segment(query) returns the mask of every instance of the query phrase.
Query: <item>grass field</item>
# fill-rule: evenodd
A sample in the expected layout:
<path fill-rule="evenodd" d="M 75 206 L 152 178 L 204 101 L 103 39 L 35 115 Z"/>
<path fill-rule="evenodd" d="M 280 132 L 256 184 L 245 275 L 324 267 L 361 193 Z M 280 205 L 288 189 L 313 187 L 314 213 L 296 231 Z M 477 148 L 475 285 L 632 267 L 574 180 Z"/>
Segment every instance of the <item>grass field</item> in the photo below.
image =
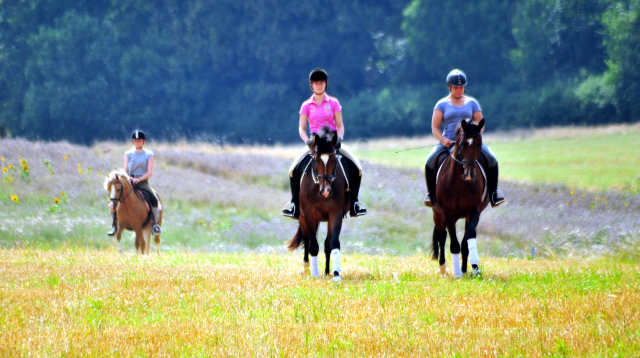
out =
<path fill-rule="evenodd" d="M 75 356 L 276 357 L 554 357 L 577 356 L 621 357 L 634 356 L 640 351 L 640 313 L 637 309 L 640 296 L 640 266 L 597 261 L 532 261 L 489 259 L 482 261 L 485 272 L 483 278 L 454 280 L 438 276 L 436 266 L 423 256 L 403 257 L 344 255 L 342 284 L 336 285 L 326 278 L 314 279 L 300 276 L 301 260 L 299 255 L 174 253 L 143 258 L 132 255 L 119 256 L 112 251 L 56 250 L 0 250 L 0 356 Z"/>
<path fill-rule="evenodd" d="M 637 192 L 640 186 L 640 126 L 617 126 L 593 128 L 563 128 L 535 130 L 530 133 L 507 133 L 487 135 L 484 141 L 493 151 L 500 163 L 501 179 L 531 183 L 563 183 L 568 187 L 593 191 L 604 191 L 612 189 Z M 420 149 L 395 153 L 399 150 L 437 143 L 431 138 L 407 141 L 407 146 L 401 145 L 404 141 L 396 141 L 393 149 L 384 141 L 372 141 L 370 145 L 371 150 L 358 152 L 361 157 L 376 163 L 407 168 L 423 168 L 427 156 L 431 148 Z"/>
<path fill-rule="evenodd" d="M 124 143 L 97 143 L 91 147 L 10 139 L 0 140 L 0 356 L 238 356 L 365 357 L 414 356 L 496 357 L 640 356 L 640 322 L 638 310 L 640 259 L 640 196 L 634 183 L 637 158 L 638 125 L 590 129 L 574 128 L 485 136 L 501 162 L 502 186 L 509 203 L 483 213 L 477 232 L 483 278 L 454 280 L 438 276 L 438 265 L 428 258 L 432 229 L 431 211 L 421 204 L 425 191 L 422 166 L 427 150 L 393 154 L 395 150 L 429 144 L 429 137 L 370 141 L 370 152 L 351 144 L 365 160 L 361 197 L 371 211 L 366 217 L 345 220 L 341 236 L 343 283 L 335 286 L 329 279 L 311 279 L 300 275 L 302 252 L 287 253 L 283 242 L 294 235 L 298 222 L 279 216 L 282 205 L 289 199 L 287 170 L 299 147 L 219 146 L 203 143 L 147 143 L 156 154 L 156 171 L 151 185 L 163 195 L 165 207 L 160 256 L 136 257 L 131 235 L 123 235 L 124 257 L 117 254 L 115 239 L 104 235 L 111 222 L 106 206 L 108 193 L 101 187 L 106 173 L 122 165 L 122 153 L 130 147 Z M 598 177 L 594 168 L 564 170 L 584 153 L 600 153 L 601 166 L 620 169 L 617 177 L 608 172 Z M 544 144 L 548 150 L 562 152 L 562 162 L 535 151 Z M 578 172 L 576 181 L 553 179 L 562 172 Z M 598 152 L 590 147 L 599 142 Z"/>

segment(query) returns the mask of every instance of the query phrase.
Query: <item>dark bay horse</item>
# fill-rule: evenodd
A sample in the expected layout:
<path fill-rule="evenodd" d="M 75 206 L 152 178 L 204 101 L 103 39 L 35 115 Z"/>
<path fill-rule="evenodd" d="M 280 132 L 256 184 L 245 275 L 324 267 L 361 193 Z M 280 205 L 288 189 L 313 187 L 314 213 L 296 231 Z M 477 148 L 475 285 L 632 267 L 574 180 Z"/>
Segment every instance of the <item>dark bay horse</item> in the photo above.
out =
<path fill-rule="evenodd" d="M 432 246 L 433 260 L 439 259 L 441 274 L 446 274 L 445 247 L 447 230 L 451 238 L 450 248 L 453 264 L 453 276 L 457 278 L 467 271 L 468 258 L 473 268 L 472 274 L 477 276 L 480 272 L 476 240 L 476 228 L 479 222 L 481 212 L 486 208 L 489 202 L 484 171 L 479 160 L 481 152 L 482 142 L 481 131 L 484 125 L 484 118 L 477 125 L 471 120 L 462 121 L 452 154 L 437 163 L 439 168 L 437 176 L 436 195 L 438 199 L 433 209 L 434 227 Z M 465 218 L 465 231 L 461 248 L 456 235 L 456 221 Z M 462 266 L 459 260 L 462 250 Z"/>
<path fill-rule="evenodd" d="M 310 270 L 313 277 L 319 277 L 318 260 L 319 246 L 317 240 L 317 233 L 320 222 L 328 222 L 327 236 L 324 245 L 324 250 L 326 258 L 325 274 L 329 275 L 333 271 L 333 280 L 337 282 L 341 281 L 340 272 L 340 236 L 342 221 L 349 209 L 349 199 L 348 184 L 345 174 L 345 166 L 341 164 L 340 157 L 336 152 L 337 135 L 327 127 L 323 127 L 321 131 L 312 138 L 311 153 L 311 160 L 307 163 L 302 177 L 300 189 L 300 210 L 299 227 L 294 237 L 289 242 L 288 248 L 293 251 L 302 244 L 304 248 L 304 274 Z M 309 261 L 309 253 L 311 257 L 311 265 Z"/>
<path fill-rule="evenodd" d="M 121 254 L 123 250 L 120 242 L 122 233 L 125 229 L 135 232 L 136 237 L 135 244 L 136 250 L 141 254 L 149 254 L 151 245 L 152 227 L 152 214 L 148 209 L 143 198 L 134 192 L 130 177 L 123 170 L 113 170 L 107 177 L 104 183 L 104 187 L 110 194 L 110 200 L 116 204 L 117 220 L 117 227 L 116 236 L 118 243 L 118 248 Z M 155 235 L 156 251 L 159 254 L 160 235 Z M 162 225 L 162 210 L 160 210 L 157 220 L 158 225 Z"/>

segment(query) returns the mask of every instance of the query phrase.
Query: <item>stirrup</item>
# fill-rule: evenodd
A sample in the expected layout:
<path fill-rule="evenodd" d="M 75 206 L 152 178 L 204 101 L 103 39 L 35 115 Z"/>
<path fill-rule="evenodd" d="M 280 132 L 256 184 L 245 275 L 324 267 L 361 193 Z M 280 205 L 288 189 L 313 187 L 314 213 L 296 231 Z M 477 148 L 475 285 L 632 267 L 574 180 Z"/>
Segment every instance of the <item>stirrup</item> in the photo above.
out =
<path fill-rule="evenodd" d="M 282 215 L 288 217 L 290 217 L 294 219 L 298 219 L 295 214 L 295 204 L 292 202 L 288 202 L 284 207 L 282 211 Z"/>
<path fill-rule="evenodd" d="M 506 202 L 506 200 L 503 194 L 498 190 L 497 190 L 491 194 L 491 199 L 490 199 L 492 207 L 496 207 Z"/>
<path fill-rule="evenodd" d="M 154 224 L 152 228 L 152 234 L 154 235 L 158 235 L 162 234 L 162 231 L 159 225 L 155 224 Z"/>
<path fill-rule="evenodd" d="M 434 204 L 434 202 L 431 197 L 430 193 L 427 193 L 424 198 L 423 202 L 424 204 L 424 206 L 428 207 L 433 208 Z"/>
<path fill-rule="evenodd" d="M 354 204 L 354 209 L 355 215 L 356 217 L 361 216 L 363 216 L 367 214 L 367 210 L 363 203 L 362 203 L 359 201 Z"/>
<path fill-rule="evenodd" d="M 109 236 L 115 236 L 115 235 L 117 231 L 117 227 L 112 227 L 112 230 L 106 234 Z"/>

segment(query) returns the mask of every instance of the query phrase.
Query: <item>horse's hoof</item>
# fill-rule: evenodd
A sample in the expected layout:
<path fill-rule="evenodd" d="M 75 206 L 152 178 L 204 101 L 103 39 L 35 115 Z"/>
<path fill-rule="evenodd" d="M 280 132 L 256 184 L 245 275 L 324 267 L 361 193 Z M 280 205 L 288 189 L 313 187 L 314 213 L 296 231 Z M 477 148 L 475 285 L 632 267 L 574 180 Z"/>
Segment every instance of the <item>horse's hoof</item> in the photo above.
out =
<path fill-rule="evenodd" d="M 340 276 L 335 276 L 332 278 L 333 282 L 340 283 L 342 281 Z"/>
<path fill-rule="evenodd" d="M 310 276 L 311 274 L 310 270 L 308 270 L 310 269 L 306 267 L 301 270 L 301 275 L 304 276 Z"/>
<path fill-rule="evenodd" d="M 440 265 L 440 275 L 443 276 L 447 276 L 448 274 L 446 269 L 446 265 Z"/>
<path fill-rule="evenodd" d="M 472 272 L 471 270 L 470 274 L 472 277 L 476 277 L 481 276 L 482 273 L 480 269 L 478 268 L 476 269 L 472 269 Z"/>

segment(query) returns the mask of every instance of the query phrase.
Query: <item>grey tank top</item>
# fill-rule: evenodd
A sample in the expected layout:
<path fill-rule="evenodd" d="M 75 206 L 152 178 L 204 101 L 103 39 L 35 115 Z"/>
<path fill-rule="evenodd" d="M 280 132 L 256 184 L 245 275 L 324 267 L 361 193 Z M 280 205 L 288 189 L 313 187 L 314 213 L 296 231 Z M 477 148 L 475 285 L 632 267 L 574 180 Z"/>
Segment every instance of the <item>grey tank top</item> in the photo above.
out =
<path fill-rule="evenodd" d="M 125 153 L 128 159 L 128 168 L 127 168 L 129 176 L 141 176 L 147 173 L 148 167 L 148 160 L 152 157 L 154 157 L 154 153 L 149 150 L 143 149 L 143 151 L 138 153 L 133 149 L 126 152 Z"/>
<path fill-rule="evenodd" d="M 447 96 L 438 101 L 433 109 L 443 112 L 443 123 L 444 127 L 443 136 L 454 141 L 456 140 L 456 128 L 461 121 L 468 118 L 473 118 L 473 114 L 482 110 L 478 102 L 475 98 L 469 96 L 465 96 L 465 102 L 463 106 L 459 107 L 454 106 L 449 100 L 449 96 Z"/>

